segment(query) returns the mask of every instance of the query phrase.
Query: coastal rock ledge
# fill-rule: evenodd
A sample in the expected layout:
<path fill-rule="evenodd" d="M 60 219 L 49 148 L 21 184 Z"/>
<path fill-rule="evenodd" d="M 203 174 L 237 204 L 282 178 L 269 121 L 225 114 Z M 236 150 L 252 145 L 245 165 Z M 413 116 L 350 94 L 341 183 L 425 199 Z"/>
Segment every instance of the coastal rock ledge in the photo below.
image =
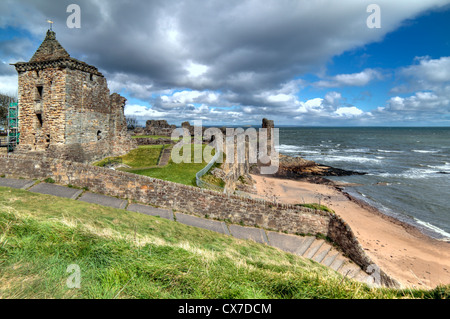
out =
<path fill-rule="evenodd" d="M 365 175 L 365 172 L 361 172 L 345 170 L 324 165 L 314 162 L 315 161 L 306 160 L 300 157 L 295 157 L 279 154 L 279 167 L 278 172 L 274 174 L 274 177 L 294 179 L 301 178 L 321 177 L 332 176 L 340 176 L 361 175 Z M 259 171 L 259 167 L 255 170 Z"/>

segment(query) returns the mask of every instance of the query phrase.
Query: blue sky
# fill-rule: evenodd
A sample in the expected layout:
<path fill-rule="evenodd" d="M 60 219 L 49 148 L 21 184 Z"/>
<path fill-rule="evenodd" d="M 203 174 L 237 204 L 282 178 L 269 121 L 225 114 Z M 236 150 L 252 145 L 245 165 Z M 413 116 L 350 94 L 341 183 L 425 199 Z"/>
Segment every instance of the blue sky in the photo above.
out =
<path fill-rule="evenodd" d="M 381 28 L 367 28 L 367 6 L 374 1 L 238 0 L 205 2 L 199 0 L 151 2 L 89 1 L 3 0 L 0 4 L 0 92 L 13 93 L 17 90 L 17 75 L 9 63 L 29 60 L 45 36 L 48 18 L 53 20 L 57 38 L 71 56 L 98 67 L 107 79 L 111 92 L 119 92 L 128 99 L 126 113 L 143 121 L 147 119 L 166 119 L 173 124 L 202 119 L 205 125 L 235 125 L 260 124 L 262 117 L 272 118 L 278 125 L 371 126 L 450 126 L 450 0 L 377 1 L 381 11 Z M 67 27 L 67 5 L 77 3 L 81 9 L 81 29 Z"/>

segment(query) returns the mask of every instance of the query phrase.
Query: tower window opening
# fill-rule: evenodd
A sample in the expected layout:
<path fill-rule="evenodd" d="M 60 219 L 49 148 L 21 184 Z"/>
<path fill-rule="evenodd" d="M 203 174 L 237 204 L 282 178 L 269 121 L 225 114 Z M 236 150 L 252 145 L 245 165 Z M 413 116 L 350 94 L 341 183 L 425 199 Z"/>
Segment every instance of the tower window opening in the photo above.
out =
<path fill-rule="evenodd" d="M 39 127 L 42 127 L 43 123 L 42 114 L 36 114 L 39 124 Z"/>
<path fill-rule="evenodd" d="M 38 99 L 42 99 L 43 93 L 43 86 L 37 86 Z"/>

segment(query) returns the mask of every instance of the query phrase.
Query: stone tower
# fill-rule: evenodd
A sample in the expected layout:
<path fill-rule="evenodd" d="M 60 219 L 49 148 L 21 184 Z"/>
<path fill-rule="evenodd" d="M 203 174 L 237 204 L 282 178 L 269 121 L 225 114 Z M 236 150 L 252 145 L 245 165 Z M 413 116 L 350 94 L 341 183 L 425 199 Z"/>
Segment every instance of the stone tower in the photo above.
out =
<path fill-rule="evenodd" d="M 126 99 L 115 93 L 111 95 L 105 77 L 94 67 L 71 57 L 56 39 L 55 32 L 48 30 L 44 40 L 29 62 L 19 62 L 14 65 L 18 73 L 19 121 L 20 142 L 17 153 L 38 154 L 80 162 L 91 162 L 105 157 L 122 155 L 130 151 L 136 145 L 127 132 L 124 110 Z"/>

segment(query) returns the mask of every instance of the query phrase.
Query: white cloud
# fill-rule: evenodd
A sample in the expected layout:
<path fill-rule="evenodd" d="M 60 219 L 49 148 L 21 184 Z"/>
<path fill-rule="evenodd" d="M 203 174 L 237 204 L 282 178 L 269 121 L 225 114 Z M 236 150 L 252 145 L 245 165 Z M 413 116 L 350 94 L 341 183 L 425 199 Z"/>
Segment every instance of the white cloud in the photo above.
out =
<path fill-rule="evenodd" d="M 314 113 L 321 112 L 323 109 L 323 99 L 321 98 L 315 98 L 313 99 L 308 100 L 305 102 L 300 102 L 300 106 L 297 110 L 297 112 L 302 113 Z"/>
<path fill-rule="evenodd" d="M 327 104 L 332 105 L 337 105 L 339 104 L 342 97 L 341 93 L 337 92 L 328 92 L 325 96 L 325 98 L 324 99 Z"/>
<path fill-rule="evenodd" d="M 188 71 L 189 77 L 193 77 L 195 78 L 200 76 L 204 74 L 208 71 L 209 67 L 205 65 L 200 64 L 189 61 L 189 62 L 185 68 Z"/>
<path fill-rule="evenodd" d="M 18 90 L 17 88 L 18 86 L 18 76 L 16 75 L 0 75 L 0 93 L 5 94 L 12 95 L 16 95 Z"/>
<path fill-rule="evenodd" d="M 136 116 L 140 117 L 157 118 L 162 118 L 168 115 L 168 113 L 164 112 L 157 111 L 145 106 L 134 104 L 129 105 L 127 104 L 124 112 L 126 117 L 127 116 Z"/>
<path fill-rule="evenodd" d="M 356 107 L 354 106 L 350 107 L 342 107 L 338 108 L 335 112 L 338 116 L 347 117 L 361 116 L 364 112 Z"/>
<path fill-rule="evenodd" d="M 108 85 L 111 92 L 120 92 L 123 90 L 128 93 L 137 98 L 145 100 L 150 98 L 151 94 L 153 90 L 153 83 L 150 81 L 139 81 L 138 77 L 134 76 L 130 74 L 120 73 L 116 73 L 114 74 L 106 74 Z"/>
<path fill-rule="evenodd" d="M 397 96 L 392 98 L 387 102 L 387 106 L 385 110 L 395 111 L 414 112 L 428 112 L 433 111 L 438 113 L 445 112 L 450 112 L 450 96 L 440 96 L 432 92 L 416 92 L 414 95 L 404 98 Z"/>
<path fill-rule="evenodd" d="M 410 66 L 401 70 L 402 75 L 406 77 L 414 78 L 422 81 L 426 81 L 430 83 L 437 83 L 450 82 L 450 56 L 442 57 L 438 59 L 432 59 L 429 57 L 418 57 L 415 59 L 419 61 L 419 64 Z"/>
<path fill-rule="evenodd" d="M 381 79 L 381 74 L 379 71 L 371 69 L 367 69 L 361 72 L 349 74 L 340 74 L 330 78 L 329 80 L 322 80 L 314 83 L 315 86 L 320 87 L 329 88 L 333 87 L 354 86 L 364 86 L 368 84 L 372 81 L 376 79 Z"/>
<path fill-rule="evenodd" d="M 289 101 L 293 99 L 293 97 L 292 95 L 284 94 L 277 94 L 275 95 L 271 95 L 267 97 L 267 100 L 270 102 L 285 102 Z"/>
<path fill-rule="evenodd" d="M 377 116 L 381 119 L 395 119 L 399 121 L 406 119 L 419 122 L 429 121 L 450 120 L 450 57 L 441 57 L 437 59 L 432 59 L 429 57 L 416 57 L 418 63 L 401 69 L 397 73 L 398 78 L 405 82 L 392 89 L 391 93 L 409 93 L 409 96 L 394 96 L 387 101 L 385 106 L 379 108 L 373 112 Z"/>
<path fill-rule="evenodd" d="M 213 104 L 217 102 L 219 98 L 218 94 L 214 92 L 207 91 L 187 90 L 176 92 L 170 95 L 161 95 L 158 102 L 156 103 L 158 107 L 165 109 L 181 108 L 186 106 L 190 104 Z"/>

